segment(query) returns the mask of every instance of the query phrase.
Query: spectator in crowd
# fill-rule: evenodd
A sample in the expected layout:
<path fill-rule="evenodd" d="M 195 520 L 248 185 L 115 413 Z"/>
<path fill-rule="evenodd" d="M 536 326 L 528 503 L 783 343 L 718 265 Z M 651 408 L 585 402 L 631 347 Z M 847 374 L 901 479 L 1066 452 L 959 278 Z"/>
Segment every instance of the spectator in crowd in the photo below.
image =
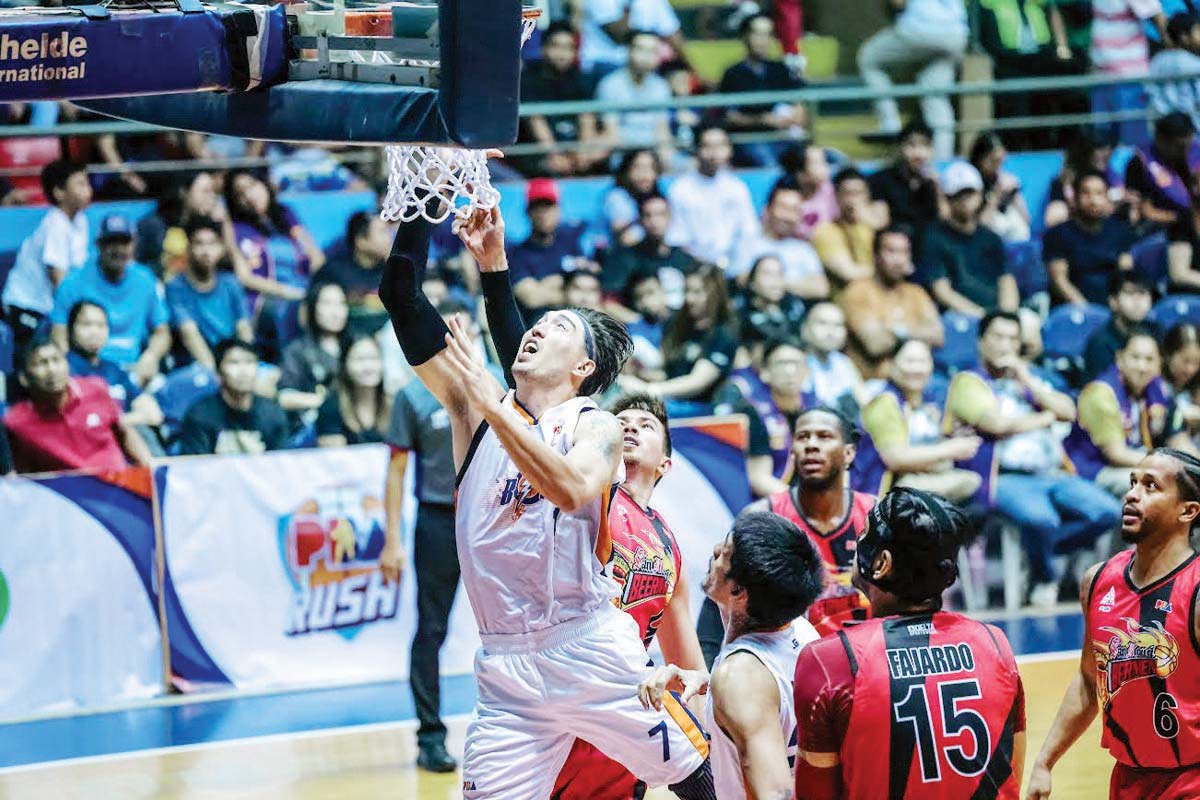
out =
<path fill-rule="evenodd" d="M 801 218 L 795 234 L 801 239 L 810 240 L 815 230 L 824 223 L 836 219 L 839 213 L 836 195 L 831 178 L 831 170 L 825 150 L 806 140 L 790 144 L 780 155 L 779 163 L 785 174 L 780 180 L 790 180 L 800 192 L 802 199 Z"/>
<path fill-rule="evenodd" d="M 1006 242 L 1024 242 L 1030 240 L 1031 228 L 1031 216 L 1018 177 L 1002 169 L 1008 153 L 1001 139 L 995 133 L 985 132 L 978 135 L 971 148 L 969 160 L 983 179 L 984 202 L 980 214 L 982 224 L 995 232 Z"/>
<path fill-rule="evenodd" d="M 1155 121 L 1153 144 L 1139 150 L 1126 166 L 1125 183 L 1128 190 L 1137 193 L 1141 200 L 1140 211 L 1143 219 L 1164 226 L 1173 225 L 1190 212 L 1189 183 L 1192 176 L 1200 172 L 1200 142 L 1195 135 L 1196 131 L 1189 116 L 1177 111 Z"/>
<path fill-rule="evenodd" d="M 949 202 L 946 220 L 936 222 L 927 229 L 920 250 L 921 265 L 918 276 L 940 306 L 977 318 L 982 318 L 986 310 L 998 307 L 1010 311 L 1018 309 L 1019 297 L 1016 281 L 1008 271 L 1003 242 L 997 234 L 979 223 L 979 214 L 983 201 L 983 181 L 978 171 L 968 163 L 956 162 L 946 169 L 942 184 Z"/>
<path fill-rule="evenodd" d="M 1200 327 L 1192 323 L 1185 322 L 1173 326 L 1163 337 L 1162 349 L 1164 366 L 1163 375 L 1166 392 L 1170 395 L 1178 395 L 1184 392 L 1195 382 L 1196 377 L 1200 372 Z"/>
<path fill-rule="evenodd" d="M 602 212 L 613 246 L 631 247 L 639 242 L 644 232 L 638 220 L 641 204 L 646 198 L 660 194 L 658 183 L 663 169 L 654 150 L 628 150 L 621 158 L 615 177 L 615 183 L 604 195 Z"/>
<path fill-rule="evenodd" d="M 388 316 L 378 296 L 380 276 L 391 250 L 392 230 L 377 214 L 360 211 L 351 215 L 347 223 L 345 237 L 348 251 L 329 260 L 316 279 L 316 281 L 338 283 L 346 293 L 350 311 L 350 330 L 356 334 L 373 335 L 388 322 Z"/>
<path fill-rule="evenodd" d="M 53 340 L 36 336 L 28 342 L 21 360 L 20 381 L 30 399 L 14 404 L 3 419 L 16 471 L 26 473 L 81 469 L 120 470 L 127 466 L 126 457 L 135 464 L 148 466 L 151 459 L 150 451 L 135 429 L 123 421 L 121 410 L 111 396 L 104 380 L 96 376 L 71 378 L 65 353 Z"/>
<path fill-rule="evenodd" d="M 1091 45 L 1092 0 L 1051 0 L 1048 4 L 1049 18 L 1055 43 L 1055 56 L 1061 60 L 1071 59 L 1077 62 L 1086 63 Z"/>
<path fill-rule="evenodd" d="M 850 283 L 837 300 L 846 317 L 849 336 L 848 353 L 864 378 L 886 378 L 888 373 L 888 360 L 899 344 L 908 340 L 919 340 L 932 347 L 941 347 L 945 332 L 936 306 L 922 286 L 907 280 L 913 274 L 912 247 L 908 230 L 902 227 L 889 227 L 874 236 L 874 266 L 871 277 L 861 278 Z"/>
<path fill-rule="evenodd" d="M 820 404 L 855 412 L 848 416 L 856 416 L 857 404 L 863 396 L 862 376 L 844 351 L 848 334 L 845 316 L 840 306 L 825 300 L 810 307 L 801 329 L 801 336 L 808 355 L 808 368 L 810 388 Z"/>
<path fill-rule="evenodd" d="M 527 211 L 531 226 L 530 235 L 525 241 L 509 249 L 507 256 L 515 295 L 526 320 L 536 320 L 545 310 L 561 306 L 563 302 L 564 279 L 567 273 L 582 267 L 587 262 L 582 249 L 580 226 L 562 224 L 558 185 L 550 178 L 536 178 L 529 181 L 526 193 Z"/>
<path fill-rule="evenodd" d="M 1113 363 L 1117 353 L 1122 350 L 1131 333 L 1145 322 L 1152 306 L 1154 294 L 1153 289 L 1143 277 L 1132 271 L 1115 271 L 1110 275 L 1108 290 L 1108 306 L 1112 314 L 1107 324 L 1093 333 L 1088 339 L 1084 352 L 1084 378 L 1088 381 L 1094 380 Z"/>
<path fill-rule="evenodd" d="M 1190 176 L 1189 185 L 1191 206 L 1186 213 L 1180 215 L 1178 221 L 1169 227 L 1167 232 L 1169 243 L 1167 255 L 1169 280 L 1172 292 L 1200 292 L 1200 170 Z"/>
<path fill-rule="evenodd" d="M 170 323 L 176 334 L 181 352 L 176 362 L 180 367 L 194 360 L 214 372 L 216 367 L 212 349 L 220 341 L 235 337 L 249 343 L 254 339 L 244 291 L 234 276 L 218 269 L 226 254 L 220 223 L 206 218 L 194 218 L 187 224 L 188 258 L 185 271 L 166 282 L 165 293 L 170 315 Z"/>
<path fill-rule="evenodd" d="M 294 413 L 306 421 L 314 418 L 313 412 L 321 406 L 333 386 L 348 332 L 349 307 L 344 291 L 339 285 L 331 283 L 318 283 L 312 287 L 306 296 L 304 306 L 304 333 L 288 345 L 283 354 L 279 384 L 279 405 L 286 411 Z"/>
<path fill-rule="evenodd" d="M 578 269 L 566 275 L 564 281 L 564 305 L 571 308 L 582 308 L 600 311 L 604 311 L 603 296 L 600 279 L 597 271 L 591 270 Z"/>
<path fill-rule="evenodd" d="M 703 120 L 704 115 L 710 113 L 705 109 L 686 106 L 676 106 L 668 111 L 672 139 L 682 147 L 690 151 L 696 140 L 696 132 Z M 677 59 L 664 62 L 659 68 L 658 73 L 666 79 L 671 89 L 673 99 L 687 98 L 698 94 L 703 85 L 700 79 L 685 62 Z M 688 157 L 675 154 L 672 166 L 677 166 Z"/>
<path fill-rule="evenodd" d="M 104 307 L 109 319 L 110 334 L 102 356 L 133 372 L 135 382 L 143 386 L 158 373 L 161 361 L 170 351 L 169 313 L 156 277 L 148 267 L 133 261 L 133 227 L 126 217 L 113 213 L 102 220 L 97 240 L 99 251 L 98 263 L 74 271 L 58 286 L 51 315 L 53 337 L 63 351 L 67 350 L 67 319 L 70 309 L 81 299 L 93 299 Z"/>
<path fill-rule="evenodd" d="M 783 265 L 777 256 L 770 255 L 760 257 L 752 266 L 747 277 L 745 288 L 735 297 L 734 307 L 738 317 L 739 340 L 743 345 L 794 338 L 802 323 L 805 313 L 804 303 L 788 291 Z"/>
<path fill-rule="evenodd" d="M 916 339 L 898 342 L 890 358 L 888 381 L 881 392 L 862 409 L 862 426 L 866 435 L 860 442 L 856 461 L 859 490 L 880 496 L 896 486 L 914 488 L 939 494 L 954 502 L 963 502 L 971 498 L 980 486 L 981 477 L 973 471 L 953 467 L 953 463 L 973 459 L 983 442 L 976 434 L 944 438 L 942 431 L 943 408 L 928 393 L 934 365 L 929 344 Z"/>
<path fill-rule="evenodd" d="M 1109 186 L 1110 200 L 1118 201 L 1124 193 L 1124 176 L 1110 167 L 1114 150 L 1111 141 L 1092 129 L 1085 127 L 1079 131 L 1066 152 L 1062 171 L 1051 183 L 1049 198 L 1043 217 L 1043 228 L 1048 229 L 1067 220 L 1074 208 L 1075 198 L 1073 189 L 1076 177 L 1085 172 L 1097 171 L 1106 176 Z"/>
<path fill-rule="evenodd" d="M 671 244 L 681 246 L 699 260 L 726 268 L 734 258 L 739 241 L 754 235 L 758 227 L 754 206 L 747 185 L 729 169 L 732 149 L 727 131 L 717 125 L 701 128 L 697 137 L 697 166 L 695 170 L 679 176 L 669 188 L 668 197 L 671 207 L 671 225 L 666 239 Z"/>
<path fill-rule="evenodd" d="M 1200 13 L 1181 13 L 1172 16 L 1168 23 L 1168 33 L 1173 45 L 1158 52 L 1150 61 L 1150 76 L 1154 80 L 1147 85 L 1151 107 L 1156 114 L 1163 116 L 1173 113 L 1182 113 L 1188 115 L 1194 129 L 1200 130 L 1200 78 L 1196 77 L 1200 72 Z"/>
<path fill-rule="evenodd" d="M 718 409 L 744 413 L 749 421 L 749 441 L 746 467 L 751 489 L 755 497 L 763 497 L 789 488 L 784 480 L 792 447 L 792 433 L 799 415 L 806 409 L 819 405 L 814 395 L 806 389 L 807 378 L 806 355 L 798 343 L 790 338 L 767 341 L 761 367 L 736 370 L 721 398 L 728 396 L 730 402 Z"/>
<path fill-rule="evenodd" d="M 391 416 L 391 400 L 384 391 L 382 351 L 378 343 L 371 335 L 361 335 L 349 341 L 342 349 L 337 377 L 332 391 L 328 392 L 318 412 L 316 423 L 317 444 L 321 447 L 336 447 L 359 444 L 383 442 Z"/>
<path fill-rule="evenodd" d="M 36 228 L 22 243 L 0 295 L 6 318 L 13 331 L 18 348 L 31 339 L 53 307 L 55 291 L 70 271 L 81 268 L 88 258 L 89 238 L 88 221 L 84 211 L 91 202 L 92 192 L 85 166 L 67 161 L 55 161 L 41 171 L 43 190 L 51 206 Z"/>
<path fill-rule="evenodd" d="M 888 72 L 900 69 L 916 69 L 916 83 L 928 92 L 946 88 L 954 83 L 957 66 L 966 48 L 968 33 L 966 7 L 958 0 L 888 0 L 895 17 L 893 25 L 878 32 L 864 43 L 858 53 L 858 67 L 863 79 L 872 90 L 888 90 L 893 84 Z M 938 158 L 950 158 L 954 152 L 954 109 L 945 94 L 924 94 L 921 99 L 921 114 L 935 132 L 934 143 Z M 901 120 L 895 99 L 876 100 L 881 134 L 894 136 L 901 131 Z"/>
<path fill-rule="evenodd" d="M 226 206 L 233 224 L 236 247 L 243 257 L 244 265 L 237 275 L 248 294 L 259 330 L 257 338 L 264 347 L 264 355 L 272 357 L 296 334 L 295 304 L 303 299 L 310 276 L 324 265 L 325 256 L 291 210 L 277 200 L 273 188 L 251 172 L 235 170 L 226 175 L 224 188 Z"/>
<path fill-rule="evenodd" d="M 1121 498 L 1129 490 L 1129 472 L 1164 435 L 1168 410 L 1160 379 L 1161 360 L 1158 343 L 1149 329 L 1134 329 L 1118 352 L 1115 363 L 1082 390 L 1078 399 L 1078 417 L 1065 443 L 1066 453 L 1077 474 Z"/>
<path fill-rule="evenodd" d="M 614 248 L 607 257 L 601 277 L 602 287 L 614 297 L 626 295 L 633 282 L 642 277 L 653 275 L 659 278 L 668 306 L 677 309 L 682 305 L 684 277 L 696 267 L 696 260 L 681 248 L 667 244 L 665 238 L 670 225 L 671 209 L 668 200 L 660 194 L 651 194 L 640 200 L 638 226 L 643 232 L 642 238 L 632 246 Z M 614 308 L 622 319 L 629 318 L 629 314 Z"/>
<path fill-rule="evenodd" d="M 634 345 L 633 353 L 625 368 L 626 373 L 647 382 L 662 381 L 665 377 L 662 344 L 666 324 L 672 313 L 666 301 L 666 295 L 657 274 L 644 274 L 633 278 L 628 287 L 629 306 L 638 316 L 625 325 Z"/>
<path fill-rule="evenodd" d="M 634 46 L 634 40 L 639 33 L 644 32 L 654 37 L 656 41 L 660 38 L 667 41 L 679 57 L 684 55 L 684 42 L 678 18 L 668 0 L 590 0 L 580 4 L 583 16 L 581 27 L 582 46 L 580 55 L 584 70 L 601 76 L 621 67 L 627 60 L 628 53 Z"/>
<path fill-rule="evenodd" d="M 1075 421 L 1074 401 L 1034 376 L 1020 354 L 1021 325 L 1015 312 L 997 310 L 989 312 L 980 323 L 979 366 L 956 374 L 947 393 L 945 430 L 969 427 L 984 440 L 975 457 L 958 465 L 975 471 L 981 478 L 980 499 L 988 502 L 1020 528 L 1029 561 L 1032 603 L 1046 606 L 1058 601 L 1058 582 L 1050 556 L 1089 545 L 1119 522 L 1120 506 L 1107 492 L 1086 479 L 1059 471 L 1064 455 L 1061 441 L 1053 428 L 1057 423 Z"/>
<path fill-rule="evenodd" d="M 101 377 L 107 385 L 110 395 L 120 408 L 123 422 L 131 426 L 159 426 L 163 421 L 163 413 L 153 395 L 147 392 L 143 393 L 130 378 L 128 373 L 113 362 L 100 356 L 109 335 L 108 315 L 103 306 L 89 300 L 81 300 L 72 307 L 68 315 L 68 330 L 69 350 L 67 354 L 68 367 L 72 377 Z"/>
<path fill-rule="evenodd" d="M 647 392 L 673 402 L 673 417 L 679 412 L 700 411 L 711 402 L 714 391 L 732 369 L 737 343 L 731 328 L 732 316 L 725 280 L 721 271 L 713 265 L 704 265 L 686 277 L 684 306 L 672 316 L 664 331 L 662 347 L 666 380 L 645 382 L 631 376 L 622 377 L 622 389 L 630 393 Z"/>
<path fill-rule="evenodd" d="M 1075 203 L 1071 218 L 1044 233 L 1043 256 L 1048 268 L 1054 302 L 1080 305 L 1106 302 L 1111 275 L 1118 270 L 1130 270 L 1133 265 L 1130 250 L 1137 236 L 1129 223 L 1115 215 L 1108 194 L 1108 184 L 1101 172 L 1089 171 L 1077 174 L 1074 186 Z"/>
<path fill-rule="evenodd" d="M 596 99 L 614 105 L 638 103 L 666 102 L 672 99 L 671 88 L 667 81 L 656 73 L 660 63 L 660 41 L 654 34 L 640 31 L 633 34 L 629 47 L 626 66 L 610 73 L 598 82 L 596 89 Z M 672 145 L 669 113 L 664 109 L 613 112 L 606 114 L 604 124 L 610 144 L 615 147 L 620 146 L 657 149 L 664 164 L 671 161 Z"/>
<path fill-rule="evenodd" d="M 873 243 L 876 229 L 871 225 L 870 196 L 867 179 L 855 167 L 844 167 L 834 178 L 835 193 L 839 212 L 838 217 L 822 224 L 813 232 L 812 241 L 820 260 L 838 286 L 843 286 L 849 282 L 872 277 L 874 273 Z"/>
<path fill-rule="evenodd" d="M 889 222 L 904 224 L 912 228 L 919 241 L 926 227 L 939 219 L 940 194 L 933 166 L 932 132 L 924 122 L 918 119 L 908 123 L 900 133 L 899 156 L 892 164 L 872 174 L 868 181 L 873 205 L 874 225 L 878 230 Z"/>
<path fill-rule="evenodd" d="M 149 267 L 166 280 L 184 271 L 188 258 L 188 242 L 186 232 L 188 224 L 195 219 L 213 220 L 219 224 L 222 238 L 231 257 L 235 252 L 233 229 L 226 209 L 217 192 L 217 183 L 211 172 L 197 171 L 167 188 L 159 198 L 156 209 L 137 221 L 134 260 Z"/>
<path fill-rule="evenodd" d="M 824 298 L 829 295 L 830 285 L 820 258 L 811 244 L 794 236 L 801 217 L 802 198 L 798 189 L 788 181 L 779 181 L 773 187 L 767 202 L 761 225 L 738 241 L 728 274 L 741 282 L 754 264 L 765 255 L 775 256 L 783 266 L 786 285 L 790 293 L 807 300 Z"/>
<path fill-rule="evenodd" d="M 269 169 L 269 181 L 280 192 L 362 191 L 368 188 L 366 182 L 349 167 L 335 156 L 334 152 L 350 150 L 351 145 L 309 145 L 301 146 L 283 143 L 275 146 Z"/>
<path fill-rule="evenodd" d="M 259 358 L 251 345 L 238 339 L 226 339 L 214 347 L 214 357 L 220 382 L 219 392 L 195 402 L 186 413 L 180 429 L 179 450 L 180 455 L 217 454 L 254 454 L 284 448 L 288 434 L 288 424 L 283 411 L 274 401 L 255 395 L 254 388 Z"/>
<path fill-rule="evenodd" d="M 743 20 L 739 33 L 746 50 L 746 58 L 726 69 L 719 86 L 720 93 L 779 92 L 801 88 L 805 83 L 783 62 L 772 58 L 774 24 L 768 15 L 760 13 Z M 728 108 L 726 112 L 726 123 L 733 131 L 787 133 L 792 139 L 802 135 L 806 124 L 806 112 L 801 104 L 777 103 L 771 104 Z M 739 145 L 739 160 L 750 166 L 763 167 L 773 165 L 787 144 L 786 137 L 776 141 Z"/>
<path fill-rule="evenodd" d="M 595 92 L 594 82 L 579 68 L 577 34 L 569 22 L 560 19 L 551 23 L 541 35 L 541 60 L 527 66 L 521 76 L 521 102 L 565 102 L 590 100 Z M 552 148 L 551 152 L 538 157 L 535 171 L 558 176 L 589 173 L 595 164 L 604 162 L 608 156 L 607 150 L 594 147 L 602 142 L 596 117 L 593 113 L 577 114 L 539 115 L 522 118 L 522 139 Z M 581 145 L 580 150 L 570 150 L 559 145 Z"/>
<path fill-rule="evenodd" d="M 1094 72 L 1115 78 L 1144 76 L 1149 70 L 1149 48 L 1142 22 L 1150 20 L 1156 25 L 1164 41 L 1169 42 L 1166 30 L 1166 20 L 1159 0 L 1092 0 L 1093 19 L 1091 27 L 1090 62 Z M 1091 90 L 1091 112 L 1098 115 L 1146 109 L 1147 100 L 1143 87 L 1137 82 L 1097 87 Z M 1100 127 L 1125 145 L 1144 146 L 1148 139 L 1144 117 L 1131 120 L 1101 123 Z"/>

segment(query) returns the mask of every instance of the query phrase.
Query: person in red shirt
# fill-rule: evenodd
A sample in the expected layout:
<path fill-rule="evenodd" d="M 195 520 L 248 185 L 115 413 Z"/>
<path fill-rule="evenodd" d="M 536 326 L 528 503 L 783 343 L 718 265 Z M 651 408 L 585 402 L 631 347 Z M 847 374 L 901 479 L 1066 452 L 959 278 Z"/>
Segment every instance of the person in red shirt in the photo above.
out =
<path fill-rule="evenodd" d="M 866 597 L 850 585 L 850 571 L 858 538 L 864 529 L 867 515 L 876 502 L 876 497 L 846 488 L 845 474 L 856 454 L 857 432 L 853 423 L 832 407 L 818 406 L 804 411 L 796 418 L 791 456 L 795 466 L 791 488 L 770 495 L 749 506 L 748 510 L 773 512 L 791 521 L 811 539 L 827 566 L 827 588 L 805 614 L 821 636 L 839 630 L 848 622 L 865 620 L 869 612 Z"/>
<path fill-rule="evenodd" d="M 659 513 L 648 506 L 656 484 L 670 470 L 672 450 L 666 410 L 661 400 L 645 395 L 626 395 L 611 408 L 623 428 L 623 457 L 626 479 L 615 491 L 607 518 L 612 547 L 611 570 L 622 589 L 615 603 L 637 621 L 644 645 L 649 648 L 656 636 L 665 662 L 689 670 L 703 670 L 704 661 L 689 609 L 688 587 L 676 538 Z M 627 800 L 642 796 L 645 788 L 624 766 L 610 759 L 591 744 L 577 739 L 558 777 L 552 796 L 557 800 Z"/>
<path fill-rule="evenodd" d="M 107 384 L 99 377 L 70 378 L 67 358 L 57 344 L 48 339 L 36 339 L 24 350 L 20 380 L 30 399 L 11 406 L 4 419 L 16 471 L 26 473 L 79 469 L 119 470 L 127 467 L 126 454 L 135 464 L 148 465 L 152 457 L 147 446 L 134 428 L 122 422 L 120 409 L 110 396 Z"/>
<path fill-rule="evenodd" d="M 956 557 L 971 531 L 963 512 L 939 496 L 904 487 L 887 494 L 869 514 L 867 528 L 859 541 L 852 574 L 854 584 L 869 597 L 873 618 L 827 636 L 803 649 L 797 662 L 794 685 L 799 750 L 795 779 L 796 800 L 883 800 L 900 797 L 940 800 L 980 797 L 1017 800 L 1025 751 L 1025 713 L 1023 688 L 1010 645 L 999 629 L 941 609 L 941 597 L 957 578 Z"/>
<path fill-rule="evenodd" d="M 1104 720 L 1102 743 L 1116 761 L 1110 780 L 1110 797 L 1114 800 L 1183 800 L 1200 796 L 1200 558 L 1190 543 L 1190 535 L 1200 513 L 1200 460 L 1182 451 L 1161 447 L 1143 458 L 1131 471 L 1131 487 L 1125 495 L 1121 522 L 1122 540 L 1135 546 L 1088 570 L 1080 589 L 1086 628 L 1078 673 L 1072 680 L 1032 770 L 1027 799 L 1042 800 L 1051 796 L 1051 770 L 1102 709 Z"/>

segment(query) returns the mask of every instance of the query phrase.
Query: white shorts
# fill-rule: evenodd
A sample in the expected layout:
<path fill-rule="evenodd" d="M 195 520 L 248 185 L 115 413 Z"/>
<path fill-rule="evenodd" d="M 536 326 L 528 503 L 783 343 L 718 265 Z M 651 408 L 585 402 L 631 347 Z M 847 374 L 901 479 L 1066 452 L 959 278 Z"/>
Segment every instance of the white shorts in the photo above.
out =
<path fill-rule="evenodd" d="M 652 787 L 682 782 L 702 765 L 708 754 L 708 742 L 695 717 L 671 695 L 661 711 L 643 708 L 635 693 L 638 682 L 650 672 L 635 620 L 628 615 L 608 605 L 592 616 L 531 634 L 515 636 L 486 636 L 474 662 L 479 695 L 473 718 L 467 729 L 463 774 L 464 799 L 547 800 L 576 737 L 587 741 Z"/>

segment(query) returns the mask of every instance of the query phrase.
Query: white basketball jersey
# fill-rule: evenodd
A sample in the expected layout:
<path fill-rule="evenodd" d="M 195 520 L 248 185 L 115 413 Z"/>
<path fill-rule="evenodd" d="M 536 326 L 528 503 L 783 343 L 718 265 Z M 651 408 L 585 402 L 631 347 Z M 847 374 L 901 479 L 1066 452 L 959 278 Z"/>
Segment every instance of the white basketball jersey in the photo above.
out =
<path fill-rule="evenodd" d="M 819 638 L 817 632 L 807 620 L 798 617 L 791 625 L 776 632 L 748 634 L 724 644 L 713 666 L 713 673 L 727 657 L 738 652 L 746 652 L 753 655 L 766 666 L 776 680 L 779 696 L 779 722 L 787 749 L 788 766 L 793 769 L 797 753 L 797 721 L 793 702 L 793 689 L 796 664 L 803 646 Z M 745 800 L 747 794 L 744 783 L 740 756 L 733 742 L 716 723 L 711 691 L 706 702 L 706 727 L 711 736 L 710 757 L 717 797 L 721 800 Z"/>
<path fill-rule="evenodd" d="M 611 489 L 572 514 L 554 507 L 529 485 L 485 421 L 476 433 L 461 470 L 456 505 L 456 539 L 462 577 L 481 634 L 517 634 L 530 632 L 590 614 L 617 595 L 620 587 L 605 570 L 611 551 L 607 520 Z M 503 402 L 520 414 L 531 431 L 559 453 L 565 454 L 573 444 L 575 430 L 581 415 L 598 408 L 588 397 L 575 398 L 549 410 L 536 421 L 520 405 L 511 391 Z M 623 464 L 614 477 L 614 484 L 623 479 Z"/>

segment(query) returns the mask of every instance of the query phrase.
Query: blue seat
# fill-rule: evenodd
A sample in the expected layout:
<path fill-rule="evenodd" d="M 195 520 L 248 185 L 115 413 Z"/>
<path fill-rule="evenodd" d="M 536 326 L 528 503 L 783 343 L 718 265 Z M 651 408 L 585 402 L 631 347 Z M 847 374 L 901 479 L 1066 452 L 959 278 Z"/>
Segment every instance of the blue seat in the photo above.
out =
<path fill-rule="evenodd" d="M 9 375 L 13 373 L 14 368 L 15 344 L 13 334 L 9 325 L 0 319 L 0 375 Z"/>
<path fill-rule="evenodd" d="M 1045 358 L 1051 367 L 1068 376 L 1082 369 L 1082 359 L 1089 336 L 1109 321 L 1111 314 L 1107 308 L 1098 305 L 1078 306 L 1066 304 L 1052 309 L 1043 325 L 1042 334 Z"/>
<path fill-rule="evenodd" d="M 1143 278 L 1160 292 L 1164 292 L 1168 281 L 1168 243 L 1166 234 L 1159 232 L 1145 238 L 1134 244 L 1131 249 L 1131 254 L 1133 261 L 1133 271 Z"/>
<path fill-rule="evenodd" d="M 974 366 L 978 360 L 978 320 L 956 311 L 948 311 L 941 315 L 945 334 L 943 346 L 934 352 L 935 365 L 940 371 L 951 373 Z"/>
<path fill-rule="evenodd" d="M 168 440 L 173 438 L 188 409 L 196 402 L 217 392 L 220 384 L 216 375 L 197 361 L 166 375 L 161 385 L 153 388 L 153 394 L 164 414 L 163 428 Z"/>
<path fill-rule="evenodd" d="M 1022 242 L 1005 243 L 1005 254 L 1008 271 L 1015 277 L 1021 299 L 1048 290 L 1048 276 L 1042 257 L 1042 243 L 1037 238 Z"/>
<path fill-rule="evenodd" d="M 1146 321 L 1152 323 L 1160 332 L 1164 333 L 1183 322 L 1200 323 L 1200 295 L 1188 294 L 1179 294 L 1166 296 L 1153 307 Z"/>

